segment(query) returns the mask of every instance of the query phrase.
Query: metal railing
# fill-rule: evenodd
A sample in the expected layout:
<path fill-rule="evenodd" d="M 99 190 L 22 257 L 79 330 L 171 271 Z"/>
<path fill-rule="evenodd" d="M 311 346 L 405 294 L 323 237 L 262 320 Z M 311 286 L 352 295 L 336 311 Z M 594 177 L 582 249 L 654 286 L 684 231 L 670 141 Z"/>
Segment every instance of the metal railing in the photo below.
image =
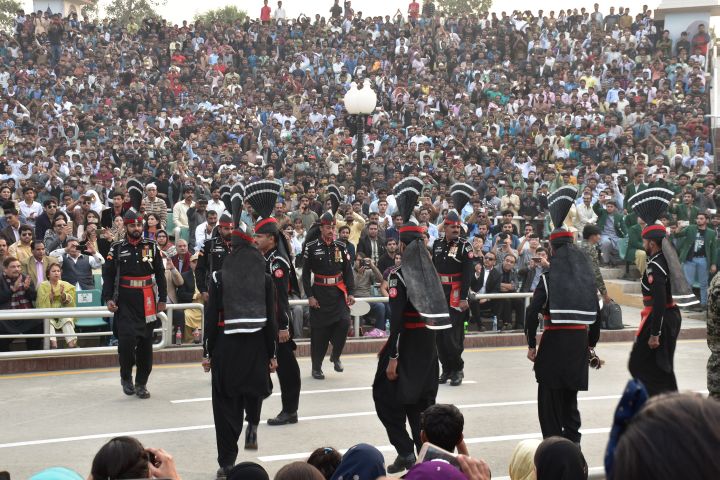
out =
<path fill-rule="evenodd" d="M 45 323 L 45 334 L 1 334 L 0 338 L 45 338 L 45 350 L 0 352 L 0 359 L 7 358 L 23 358 L 76 355 L 92 353 L 111 353 L 117 350 L 117 346 L 88 347 L 65 349 L 48 349 L 50 337 L 62 338 L 67 337 L 96 337 L 111 336 L 113 331 L 105 331 L 68 334 L 51 332 L 49 318 L 89 318 L 112 317 L 113 313 L 103 306 L 55 309 L 0 310 L 0 322 L 10 320 L 34 320 L 43 319 Z M 186 303 L 182 304 L 167 304 L 166 311 L 158 314 L 162 325 L 154 331 L 161 334 L 161 340 L 152 346 L 155 351 L 173 346 L 173 327 L 172 318 L 175 310 L 200 309 L 203 315 L 205 307 L 202 303 Z M 527 307 L 528 299 L 532 296 L 532 292 L 517 292 L 510 293 L 474 294 L 472 299 L 503 299 L 524 298 Z M 376 303 L 385 303 L 389 301 L 389 297 L 358 297 L 355 302 Z M 353 315 L 354 338 L 361 338 L 361 316 Z M 294 299 L 289 301 L 290 306 L 308 306 L 308 299 Z M 192 343 L 188 346 L 198 346 Z"/>
<path fill-rule="evenodd" d="M 11 320 L 44 320 L 45 328 L 45 334 L 1 334 L 0 338 L 45 338 L 45 350 L 37 350 L 0 352 L 0 359 L 7 358 L 30 358 L 34 357 L 78 355 L 92 353 L 108 353 L 117 351 L 117 346 L 88 347 L 48 350 L 50 337 L 62 338 L 67 337 L 96 337 L 113 336 L 113 331 L 105 331 L 67 334 L 61 333 L 52 333 L 49 318 L 96 318 L 113 317 L 113 313 L 104 306 L 70 308 L 0 310 L 0 322 Z M 172 346 L 172 314 L 175 310 L 194 309 L 200 309 L 204 314 L 204 305 L 199 303 L 187 303 L 185 304 L 168 304 L 165 312 L 159 312 L 158 316 L 162 325 L 153 332 L 161 333 L 160 342 L 153 344 L 153 350 L 158 350 Z"/>

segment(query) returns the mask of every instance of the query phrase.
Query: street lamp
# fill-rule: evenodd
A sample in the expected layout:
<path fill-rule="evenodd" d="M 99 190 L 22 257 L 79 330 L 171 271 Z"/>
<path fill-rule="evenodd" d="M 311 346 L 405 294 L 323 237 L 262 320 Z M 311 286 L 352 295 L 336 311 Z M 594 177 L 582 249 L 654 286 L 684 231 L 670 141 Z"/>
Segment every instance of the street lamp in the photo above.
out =
<path fill-rule="evenodd" d="M 356 175 L 355 188 L 357 192 L 361 185 L 362 154 L 364 137 L 364 126 L 367 116 L 373 112 L 376 106 L 377 101 L 377 97 L 374 91 L 371 87 L 369 79 L 365 79 L 359 89 L 357 83 L 352 82 L 350 88 L 344 97 L 344 101 L 345 107 L 348 113 L 356 116 L 356 132 L 358 137 L 356 144 L 357 148 L 356 161 Z"/>

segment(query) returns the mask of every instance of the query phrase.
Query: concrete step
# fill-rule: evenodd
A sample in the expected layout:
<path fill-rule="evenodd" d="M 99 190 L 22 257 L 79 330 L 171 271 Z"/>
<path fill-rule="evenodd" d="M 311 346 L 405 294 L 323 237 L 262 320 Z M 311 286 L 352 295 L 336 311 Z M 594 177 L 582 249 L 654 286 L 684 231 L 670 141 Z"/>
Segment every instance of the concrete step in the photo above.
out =
<path fill-rule="evenodd" d="M 621 290 L 623 293 L 630 294 L 641 294 L 641 285 L 639 280 L 610 279 L 612 280 L 605 280 L 606 288 L 610 282 L 611 283 Z"/>
<path fill-rule="evenodd" d="M 617 280 L 606 280 L 605 284 L 609 295 L 617 304 L 639 308 L 643 308 L 642 297 L 640 290 L 639 282 L 635 282 L 615 279 Z"/>
<path fill-rule="evenodd" d="M 613 268 L 609 268 L 601 267 L 600 271 L 604 280 L 615 279 L 619 279 L 624 276 L 625 272 L 624 268 L 617 267 Z"/>

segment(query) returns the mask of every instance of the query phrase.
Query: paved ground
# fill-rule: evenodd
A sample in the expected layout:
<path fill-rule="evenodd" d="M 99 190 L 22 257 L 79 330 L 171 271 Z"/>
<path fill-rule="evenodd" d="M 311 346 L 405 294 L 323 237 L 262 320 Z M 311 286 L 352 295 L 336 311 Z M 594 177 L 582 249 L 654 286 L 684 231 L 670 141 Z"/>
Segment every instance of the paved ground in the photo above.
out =
<path fill-rule="evenodd" d="M 184 480 L 212 479 L 216 468 L 214 434 L 211 415 L 209 378 L 198 365 L 167 365 L 157 367 L 151 378 L 152 399 L 144 401 L 122 395 L 117 372 L 113 369 L 21 375 L 0 377 L 0 402 L 3 406 L 3 419 L 0 426 L 0 468 L 9 470 L 15 479 L 25 478 L 33 472 L 52 465 L 65 465 L 87 475 L 95 452 L 110 437 L 122 434 L 136 435 L 146 446 L 161 446 L 173 454 Z M 261 426 L 259 432 L 260 450 L 255 454 L 241 452 L 241 459 L 260 461 L 272 473 L 291 459 L 304 459 L 313 448 L 329 445 L 343 449 L 361 441 L 388 447 L 387 437 L 374 413 L 370 386 L 376 362 L 373 355 L 346 356 L 344 374 L 327 372 L 327 381 L 315 381 L 310 378 L 308 359 L 300 359 L 304 382 L 299 424 L 282 427 Z M 466 383 L 458 388 L 441 386 L 437 402 L 451 402 L 461 407 L 466 419 L 465 433 L 472 454 L 488 460 L 497 478 L 506 475 L 509 455 L 518 439 L 539 436 L 535 404 L 536 386 L 530 364 L 525 358 L 525 349 L 512 347 L 466 351 Z M 601 466 L 608 428 L 617 400 L 627 378 L 626 364 L 630 343 L 600 345 L 598 352 L 607 362 L 606 368 L 591 374 L 591 391 L 582 393 L 581 412 L 586 433 L 582 443 L 591 467 Z M 676 358 L 678 379 L 682 390 L 705 390 L 705 365 L 709 353 L 703 340 L 680 341 Z M 264 405 L 263 419 L 279 412 L 279 398 L 273 395 Z M 389 447 L 382 449 L 388 461 L 393 461 L 394 454 Z"/>

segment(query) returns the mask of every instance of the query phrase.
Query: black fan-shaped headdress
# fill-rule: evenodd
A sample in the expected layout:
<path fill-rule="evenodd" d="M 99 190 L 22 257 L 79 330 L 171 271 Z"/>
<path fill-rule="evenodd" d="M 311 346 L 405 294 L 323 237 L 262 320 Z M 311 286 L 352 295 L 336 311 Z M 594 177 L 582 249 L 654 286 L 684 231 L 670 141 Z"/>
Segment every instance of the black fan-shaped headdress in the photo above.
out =
<path fill-rule="evenodd" d="M 143 196 L 144 187 L 142 183 L 136 179 L 132 178 L 127 181 L 127 188 L 130 199 L 131 207 L 136 213 L 140 212 Z"/>
<path fill-rule="evenodd" d="M 393 189 L 393 193 L 397 207 L 397 213 L 402 216 L 404 224 L 409 224 L 413 216 L 413 212 L 416 206 L 422 191 L 423 183 L 421 179 L 417 177 L 407 177 L 396 184 Z"/>
<path fill-rule="evenodd" d="M 472 197 L 475 192 L 475 188 L 468 184 L 464 183 L 455 183 L 450 188 L 450 192 L 454 207 L 458 214 L 462 214 L 461 213 L 463 209 Z"/>
<path fill-rule="evenodd" d="M 270 218 L 274 210 L 282 186 L 278 182 L 270 180 L 259 180 L 246 186 L 244 199 L 249 203 L 258 217 L 265 219 Z"/>
<path fill-rule="evenodd" d="M 337 186 L 333 185 L 329 185 L 327 188 L 331 205 L 331 211 L 334 217 L 340 205 L 342 196 Z"/>
<path fill-rule="evenodd" d="M 231 187 L 228 185 L 224 185 L 220 187 L 220 197 L 225 206 L 225 210 L 228 212 L 232 212 L 231 193 Z"/>
<path fill-rule="evenodd" d="M 639 218 L 643 219 L 647 225 L 643 230 L 643 237 L 648 238 L 663 238 L 666 234 L 665 227 L 660 225 L 656 225 L 657 220 L 666 213 L 674 195 L 674 192 L 668 189 L 660 188 L 648 188 L 637 193 L 628 200 L 628 204 Z"/>

